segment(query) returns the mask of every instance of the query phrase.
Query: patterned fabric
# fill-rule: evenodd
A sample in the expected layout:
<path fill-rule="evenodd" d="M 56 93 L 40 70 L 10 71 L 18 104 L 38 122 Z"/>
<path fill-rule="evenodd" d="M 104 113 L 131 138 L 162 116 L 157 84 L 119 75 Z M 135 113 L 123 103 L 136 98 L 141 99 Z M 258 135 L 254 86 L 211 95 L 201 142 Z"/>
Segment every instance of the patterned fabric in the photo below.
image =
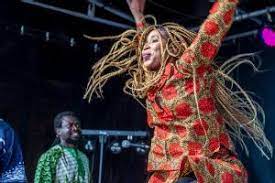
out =
<path fill-rule="evenodd" d="M 180 177 L 193 172 L 197 179 L 198 183 L 206 182 L 237 183 L 246 182 L 246 171 L 242 164 L 236 157 L 233 145 L 224 124 L 222 115 L 217 112 L 214 99 L 215 85 L 215 79 L 211 64 L 218 51 L 222 40 L 232 23 L 235 10 L 238 0 L 218 0 L 213 6 L 208 17 L 201 27 L 197 36 L 193 43 L 186 49 L 181 58 L 174 63 L 168 63 L 161 79 L 157 86 L 151 89 L 148 93 L 146 101 L 147 105 L 147 119 L 148 125 L 154 129 L 154 137 L 152 138 L 148 161 L 148 165 L 147 169 L 155 172 L 149 182 L 167 183 L 174 182 Z"/>
<path fill-rule="evenodd" d="M 22 152 L 19 141 L 14 131 L 9 125 L 9 124 L 0 119 L 0 182 L 11 183 L 20 183 L 27 182 L 26 177 L 24 164 Z"/>
<path fill-rule="evenodd" d="M 196 177 L 198 183 L 228 183 L 243 182 L 247 182 L 247 175 L 246 171 L 242 166 L 242 165 L 235 155 L 227 149 L 222 146 L 218 153 L 211 157 L 194 157 L 190 157 L 189 165 L 191 165 L 191 168 Z M 174 170 L 170 171 L 158 170 L 153 173 L 148 182 L 151 183 L 174 183 L 182 177 L 186 176 L 186 172 L 181 169 L 179 170 Z M 189 181 L 193 183 L 192 178 L 187 177 Z M 194 158 L 193 162 L 192 158 Z"/>
<path fill-rule="evenodd" d="M 60 145 L 56 145 L 49 150 L 40 157 L 35 174 L 35 178 L 34 182 L 37 183 L 90 183 L 90 177 L 89 162 L 87 156 L 80 151 L 74 148 L 62 147 Z"/>

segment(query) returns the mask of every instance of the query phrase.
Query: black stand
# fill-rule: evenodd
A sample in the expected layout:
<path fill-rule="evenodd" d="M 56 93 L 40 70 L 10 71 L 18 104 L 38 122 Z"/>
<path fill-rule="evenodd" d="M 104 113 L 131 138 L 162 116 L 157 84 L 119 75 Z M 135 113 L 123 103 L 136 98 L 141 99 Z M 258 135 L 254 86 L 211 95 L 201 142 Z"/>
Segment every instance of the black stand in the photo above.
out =
<path fill-rule="evenodd" d="M 135 137 L 145 137 L 149 136 L 148 132 L 142 131 L 129 131 L 103 130 L 89 130 L 85 129 L 83 130 L 82 131 L 82 135 L 85 136 L 97 136 L 99 137 L 100 149 L 100 155 L 99 168 L 98 183 L 101 183 L 102 181 L 103 170 L 104 152 L 104 144 L 106 143 L 107 139 L 107 137 L 116 136 Z"/>

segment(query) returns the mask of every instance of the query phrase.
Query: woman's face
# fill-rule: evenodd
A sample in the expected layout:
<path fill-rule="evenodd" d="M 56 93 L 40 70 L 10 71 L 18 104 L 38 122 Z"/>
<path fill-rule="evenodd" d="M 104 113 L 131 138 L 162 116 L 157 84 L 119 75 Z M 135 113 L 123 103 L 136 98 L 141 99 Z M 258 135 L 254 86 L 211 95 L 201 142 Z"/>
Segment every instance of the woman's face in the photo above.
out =
<path fill-rule="evenodd" d="M 163 46 L 162 41 L 163 41 L 160 34 L 158 30 L 154 30 L 150 32 L 147 37 L 146 40 L 145 44 L 142 50 L 142 55 L 143 65 L 147 70 L 154 71 L 159 69 L 161 65 L 161 60 L 162 44 Z"/>

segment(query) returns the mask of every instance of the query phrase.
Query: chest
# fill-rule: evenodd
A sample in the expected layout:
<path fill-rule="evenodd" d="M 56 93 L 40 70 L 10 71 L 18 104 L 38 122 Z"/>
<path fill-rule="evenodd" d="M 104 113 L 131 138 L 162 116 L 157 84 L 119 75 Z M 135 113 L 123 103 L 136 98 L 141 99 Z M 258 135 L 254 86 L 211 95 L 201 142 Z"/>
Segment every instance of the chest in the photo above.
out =
<path fill-rule="evenodd" d="M 176 119 L 185 119 L 192 115 L 196 113 L 198 107 L 198 103 L 206 104 L 207 107 L 214 108 L 214 103 L 212 99 L 215 91 L 215 87 L 216 83 L 215 79 L 211 73 L 200 75 L 198 74 L 194 75 L 190 73 L 184 75 L 175 71 L 171 71 L 169 75 L 166 75 L 162 78 L 157 87 L 154 88 L 149 91 L 147 97 L 147 106 L 159 119 L 163 119 L 165 121 L 170 121 Z"/>
<path fill-rule="evenodd" d="M 72 182 L 76 181 L 85 182 L 86 176 L 81 176 L 80 170 L 82 167 L 82 172 L 83 170 L 85 175 L 87 171 L 86 168 L 85 163 L 81 157 L 77 157 L 79 158 L 79 160 L 70 153 L 66 152 L 59 158 L 56 168 L 56 182 L 64 182 L 69 181 L 67 182 Z"/>

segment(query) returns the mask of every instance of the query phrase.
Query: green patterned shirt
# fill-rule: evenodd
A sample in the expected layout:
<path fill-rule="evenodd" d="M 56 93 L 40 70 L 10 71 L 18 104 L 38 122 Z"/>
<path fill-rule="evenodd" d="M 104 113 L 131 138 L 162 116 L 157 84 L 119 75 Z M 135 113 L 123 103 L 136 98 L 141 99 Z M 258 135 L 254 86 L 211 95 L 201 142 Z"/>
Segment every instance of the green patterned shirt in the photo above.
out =
<path fill-rule="evenodd" d="M 34 183 L 91 183 L 90 179 L 89 162 L 87 156 L 76 148 L 63 147 L 58 144 L 50 149 L 40 157 L 35 174 L 35 178 Z"/>

